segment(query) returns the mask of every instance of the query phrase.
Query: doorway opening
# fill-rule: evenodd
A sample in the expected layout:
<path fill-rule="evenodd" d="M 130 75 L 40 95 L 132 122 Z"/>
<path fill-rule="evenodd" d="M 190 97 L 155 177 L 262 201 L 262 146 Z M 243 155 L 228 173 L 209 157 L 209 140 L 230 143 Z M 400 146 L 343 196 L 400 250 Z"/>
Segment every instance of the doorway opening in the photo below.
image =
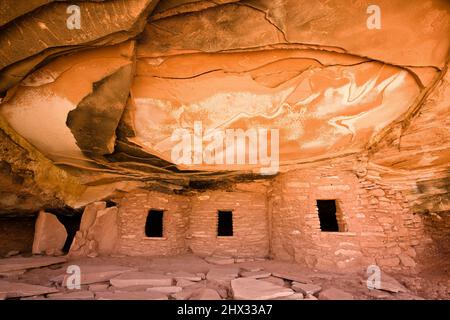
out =
<path fill-rule="evenodd" d="M 336 200 L 317 200 L 317 205 L 321 231 L 326 232 L 338 232 L 343 231 L 339 223 L 337 213 L 337 209 Z"/>
<path fill-rule="evenodd" d="M 218 213 L 218 224 L 217 235 L 220 236 L 233 236 L 233 216 L 232 211 L 225 211 L 219 210 Z"/>
<path fill-rule="evenodd" d="M 148 214 L 147 217 L 145 227 L 145 235 L 148 237 L 163 237 L 163 217 L 164 211 L 162 210 L 157 210 L 151 209 Z"/>

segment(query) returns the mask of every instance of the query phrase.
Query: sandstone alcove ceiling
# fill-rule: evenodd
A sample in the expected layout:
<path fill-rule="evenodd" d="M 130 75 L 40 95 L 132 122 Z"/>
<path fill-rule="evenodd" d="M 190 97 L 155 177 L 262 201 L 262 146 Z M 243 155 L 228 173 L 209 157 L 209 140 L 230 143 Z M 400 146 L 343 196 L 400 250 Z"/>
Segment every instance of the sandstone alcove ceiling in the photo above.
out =
<path fill-rule="evenodd" d="M 376 31 L 366 29 L 366 14 L 358 14 L 356 22 L 348 18 L 365 8 L 363 2 L 347 8 L 339 2 L 311 3 L 256 1 L 184 1 L 114 1 L 79 2 L 83 26 L 78 30 L 64 29 L 67 5 L 63 2 L 37 1 L 18 7 L 7 1 L 2 16 L 0 84 L 4 96 L 0 111 L 10 130 L 22 137 L 60 171 L 77 180 L 77 192 L 85 193 L 86 199 L 106 197 L 117 189 L 139 186 L 156 187 L 169 190 L 186 190 L 202 181 L 255 178 L 259 166 L 191 165 L 175 165 L 169 155 L 175 143 L 170 138 L 176 128 L 193 128 L 195 121 L 202 121 L 203 130 L 216 129 L 267 127 L 280 129 L 280 163 L 282 171 L 302 163 L 360 153 L 381 139 L 391 126 L 414 113 L 442 76 L 446 64 L 448 41 L 448 7 L 446 1 L 435 1 L 400 9 L 398 1 L 384 3 L 383 28 Z M 69 203 L 80 196 L 63 192 L 56 198 Z"/>

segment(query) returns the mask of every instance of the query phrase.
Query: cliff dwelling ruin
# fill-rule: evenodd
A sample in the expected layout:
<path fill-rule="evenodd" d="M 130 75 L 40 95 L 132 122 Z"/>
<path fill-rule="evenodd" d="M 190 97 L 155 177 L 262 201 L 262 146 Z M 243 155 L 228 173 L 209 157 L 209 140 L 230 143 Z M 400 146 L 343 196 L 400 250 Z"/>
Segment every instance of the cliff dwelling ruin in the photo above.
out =
<path fill-rule="evenodd" d="M 259 299 L 318 300 L 331 299 L 450 299 L 450 81 L 449 66 L 450 3 L 446 0 L 413 1 L 387 0 L 347 2 L 343 1 L 255 0 L 168 0 L 26 1 L 2 0 L 0 10 L 0 299 L 151 299 Z M 72 289 L 69 277 L 79 272 L 82 279 Z"/>

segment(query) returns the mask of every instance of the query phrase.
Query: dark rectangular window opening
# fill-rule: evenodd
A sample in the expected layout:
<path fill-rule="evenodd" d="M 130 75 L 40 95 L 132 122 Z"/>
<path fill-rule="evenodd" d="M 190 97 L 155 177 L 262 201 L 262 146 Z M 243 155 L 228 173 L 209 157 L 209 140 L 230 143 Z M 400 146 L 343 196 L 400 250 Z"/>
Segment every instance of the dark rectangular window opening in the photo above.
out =
<path fill-rule="evenodd" d="M 149 211 L 146 221 L 145 228 L 145 235 L 148 237 L 163 237 L 163 210 L 155 210 L 153 209 Z"/>
<path fill-rule="evenodd" d="M 218 213 L 218 228 L 217 235 L 220 236 L 233 236 L 233 228 L 232 211 L 223 211 L 219 210 Z"/>
<path fill-rule="evenodd" d="M 337 215 L 337 211 L 336 200 L 317 200 L 318 213 L 320 222 L 321 231 L 328 232 L 339 232 L 340 230 Z"/>

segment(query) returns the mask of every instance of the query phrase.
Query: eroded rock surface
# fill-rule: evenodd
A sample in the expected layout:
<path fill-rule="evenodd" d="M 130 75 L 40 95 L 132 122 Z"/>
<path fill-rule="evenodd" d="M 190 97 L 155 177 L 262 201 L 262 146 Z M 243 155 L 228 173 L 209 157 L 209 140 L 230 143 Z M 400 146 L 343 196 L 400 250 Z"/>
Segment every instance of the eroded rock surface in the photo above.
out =
<path fill-rule="evenodd" d="M 119 43 L 135 36 L 141 31 L 145 23 L 145 18 L 158 1 L 144 0 L 114 0 L 98 3 L 85 1 L 79 3 L 80 15 L 83 19 L 83 26 L 73 32 L 67 26 L 67 9 L 70 4 L 50 1 L 45 2 L 53 2 L 32 13 L 34 19 L 29 19 L 28 16 L 19 16 L 14 23 L 7 24 L 0 35 L 0 43 L 2 48 L 0 52 L 1 61 L 0 66 L 0 91 L 4 91 L 14 85 L 38 65 L 47 59 L 60 54 L 79 50 L 84 48 L 95 47 Z M 11 13 L 9 9 L 12 5 L 8 4 L 4 10 Z M 40 6 L 36 2 L 35 7 Z"/>
<path fill-rule="evenodd" d="M 80 3 L 83 27 L 75 31 L 59 26 L 65 23 L 66 2 L 36 1 L 16 7 L 9 2 L 3 9 L 1 41 L 10 44 L 3 46 L 1 75 L 3 91 L 20 82 L 8 91 L 0 107 L 0 113 L 14 130 L 53 163 L 86 188 L 55 194 L 63 202 L 79 206 L 134 187 L 182 189 L 205 179 L 211 170 L 217 180 L 257 172 L 262 164 L 175 163 L 171 153 L 176 143 L 170 140 L 175 129 L 192 130 L 199 120 L 204 134 L 208 129 L 231 129 L 270 128 L 279 130 L 279 160 L 284 171 L 294 164 L 362 152 L 374 141 L 378 141 L 384 129 L 412 110 L 419 108 L 419 98 L 433 87 L 445 68 L 449 29 L 448 3 L 438 0 L 398 10 L 398 2 L 383 1 L 382 29 L 374 30 L 367 29 L 367 3 L 344 6 L 338 1 L 315 4 L 286 0 L 275 3 L 268 1 L 185 1 L 116 0 Z M 15 36 L 25 29 L 34 31 L 23 38 Z M 196 175 L 184 174 L 178 170 L 201 170 Z M 33 197 L 43 197 L 33 190 Z M 226 174 L 222 170 L 238 170 Z M 224 148 L 218 159 L 227 153 Z M 131 39 L 142 32 L 137 40 Z M 433 21 L 433 28 L 426 27 Z"/>
<path fill-rule="evenodd" d="M 128 272 L 130 273 L 125 273 L 110 280 L 110 284 L 118 288 L 123 288 L 131 286 L 137 286 L 139 285 L 151 287 L 156 286 L 170 286 L 174 280 L 172 278 L 164 275 L 154 273 L 138 272 Z"/>
<path fill-rule="evenodd" d="M 320 292 L 319 296 L 319 300 L 353 300 L 353 296 L 349 293 L 339 289 L 334 288 L 330 288 Z"/>
<path fill-rule="evenodd" d="M 129 272 L 133 272 L 134 268 L 127 267 L 114 265 L 103 265 L 99 266 L 95 265 L 80 265 L 81 276 L 80 283 L 81 285 L 105 282 L 124 273 Z M 60 284 L 65 287 L 69 286 L 72 283 L 68 283 L 71 279 L 69 274 L 66 273 L 52 278 L 51 281 Z"/>
<path fill-rule="evenodd" d="M 58 292 L 58 290 L 54 288 L 28 284 L 15 282 L 11 282 L 0 280 L 0 294 L 5 294 L 6 298 L 17 298 L 22 297 L 35 296 L 52 293 Z"/>

